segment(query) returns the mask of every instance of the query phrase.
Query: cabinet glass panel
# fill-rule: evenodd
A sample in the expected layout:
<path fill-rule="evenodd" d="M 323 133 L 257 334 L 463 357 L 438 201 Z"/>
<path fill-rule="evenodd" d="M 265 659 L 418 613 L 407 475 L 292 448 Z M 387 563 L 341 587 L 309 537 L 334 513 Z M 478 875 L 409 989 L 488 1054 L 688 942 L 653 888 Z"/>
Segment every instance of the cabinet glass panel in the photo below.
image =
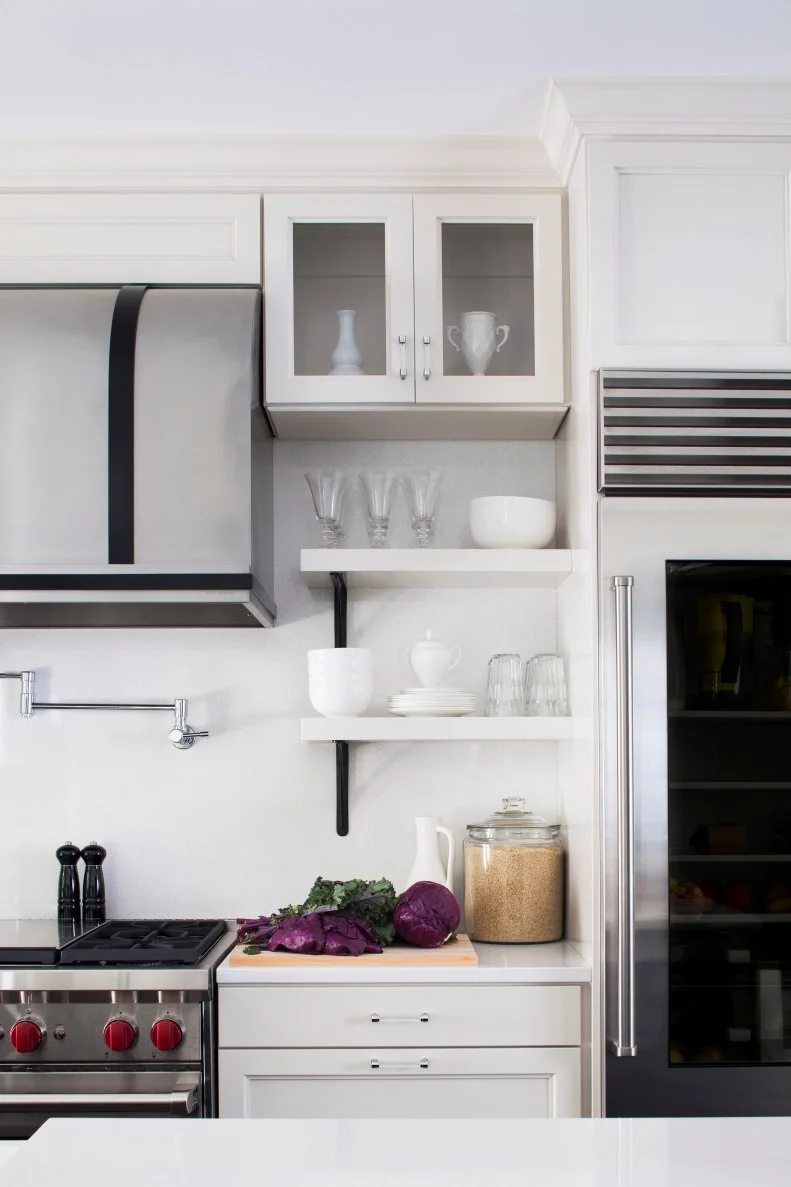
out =
<path fill-rule="evenodd" d="M 445 339 L 443 344 L 444 374 L 448 376 L 482 375 L 503 376 L 530 376 L 535 374 L 533 227 L 531 223 L 495 223 L 443 222 L 442 227 L 442 302 Z"/>
<path fill-rule="evenodd" d="M 676 1065 L 791 1063 L 791 564 L 777 562 L 743 563 L 676 561 L 667 564 L 669 918 L 669 1063 Z"/>
<path fill-rule="evenodd" d="M 334 375 L 384 375 L 386 371 L 387 337 L 385 226 L 383 222 L 294 222 L 293 228 L 294 334 L 294 374 L 303 376 Z"/>

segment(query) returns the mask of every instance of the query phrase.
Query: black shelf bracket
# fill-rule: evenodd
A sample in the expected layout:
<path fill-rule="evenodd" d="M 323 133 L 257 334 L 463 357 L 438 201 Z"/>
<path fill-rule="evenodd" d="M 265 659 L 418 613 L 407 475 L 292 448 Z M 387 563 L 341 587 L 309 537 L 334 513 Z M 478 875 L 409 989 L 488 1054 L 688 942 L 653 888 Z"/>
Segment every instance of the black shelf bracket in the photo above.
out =
<path fill-rule="evenodd" d="M 347 740 L 335 740 L 336 758 L 336 831 L 338 836 L 347 836 L 349 831 L 349 810 L 348 806 L 349 788 L 349 744 Z M 346 577 L 343 572 L 332 572 L 330 575 L 333 587 L 334 603 L 334 647 L 347 647 L 347 586 Z"/>

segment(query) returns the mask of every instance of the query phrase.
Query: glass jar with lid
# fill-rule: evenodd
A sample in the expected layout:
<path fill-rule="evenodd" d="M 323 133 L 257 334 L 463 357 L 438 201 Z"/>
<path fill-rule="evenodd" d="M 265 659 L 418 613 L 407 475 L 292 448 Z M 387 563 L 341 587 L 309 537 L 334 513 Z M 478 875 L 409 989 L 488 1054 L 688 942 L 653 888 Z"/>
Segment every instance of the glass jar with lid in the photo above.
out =
<path fill-rule="evenodd" d="M 465 927 L 471 938 L 478 941 L 504 943 L 537 943 L 560 940 L 563 934 L 564 900 L 564 850 L 559 827 L 526 810 L 524 798 L 510 797 L 502 800 L 503 810 L 478 823 L 468 825 L 464 846 L 465 892 Z"/>

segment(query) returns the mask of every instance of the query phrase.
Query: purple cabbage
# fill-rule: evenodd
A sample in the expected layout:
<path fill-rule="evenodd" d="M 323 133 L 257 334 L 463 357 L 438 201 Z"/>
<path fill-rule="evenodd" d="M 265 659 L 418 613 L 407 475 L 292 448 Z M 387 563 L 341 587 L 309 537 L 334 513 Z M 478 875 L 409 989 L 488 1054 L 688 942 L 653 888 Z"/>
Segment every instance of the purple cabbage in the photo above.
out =
<path fill-rule="evenodd" d="M 255 952 L 265 949 L 271 951 L 282 950 L 311 955 L 359 956 L 366 953 L 380 953 L 382 949 L 367 922 L 360 918 L 344 916 L 321 909 L 301 916 L 271 917 L 262 916 L 257 919 L 239 920 L 238 940 Z"/>
<path fill-rule="evenodd" d="M 398 899 L 394 913 L 394 923 L 397 934 L 408 943 L 424 948 L 439 947 L 454 935 L 460 923 L 461 913 L 459 904 L 452 892 L 440 884 L 429 881 L 420 881 L 408 888 Z"/>

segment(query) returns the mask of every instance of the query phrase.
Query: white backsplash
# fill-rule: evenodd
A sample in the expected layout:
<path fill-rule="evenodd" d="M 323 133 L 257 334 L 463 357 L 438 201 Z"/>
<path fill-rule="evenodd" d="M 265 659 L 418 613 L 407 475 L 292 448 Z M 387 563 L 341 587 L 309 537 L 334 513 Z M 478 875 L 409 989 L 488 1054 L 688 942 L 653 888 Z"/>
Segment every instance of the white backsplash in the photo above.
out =
<path fill-rule="evenodd" d="M 303 897 L 315 877 L 389 876 L 397 883 L 405 877 L 413 856 L 413 816 L 436 814 L 462 839 L 465 824 L 496 808 L 501 795 L 524 793 L 535 811 L 558 814 L 555 746 L 551 744 L 375 744 L 351 746 L 350 835 L 335 836 L 335 747 L 299 742 L 299 718 L 312 712 L 307 701 L 305 651 L 333 644 L 331 595 L 307 589 L 299 574 L 299 549 L 319 540 L 304 470 L 321 466 L 437 466 L 446 473 L 435 538 L 438 547 L 468 545 L 467 502 L 474 494 L 528 494 L 552 499 L 554 490 L 553 444 L 276 442 L 275 447 L 276 579 L 279 625 L 276 630 L 5 631 L 0 638 L 0 667 L 36 669 L 41 699 L 117 700 L 189 698 L 191 726 L 212 732 L 186 753 L 170 746 L 168 714 L 46 712 L 26 721 L 19 717 L 17 684 L 0 682 L 0 760 L 3 812 L 0 839 L 0 916 L 46 916 L 54 911 L 58 869 L 53 850 L 68 838 L 81 846 L 95 839 L 107 847 L 108 911 L 116 915 L 227 915 L 263 912 Z M 498 649 L 529 654 L 556 647 L 555 591 L 401 591 L 349 594 L 349 644 L 373 647 L 376 657 L 375 710 L 382 710 L 388 693 L 410 681 L 398 648 L 411 644 L 427 628 L 464 651 L 453 681 L 483 695 L 486 661 Z M 392 546 L 411 546 L 412 534 L 400 492 L 391 529 Z M 363 518 L 356 497 L 347 535 L 350 547 L 366 545 Z M 460 856 L 456 890 L 462 891 Z"/>

